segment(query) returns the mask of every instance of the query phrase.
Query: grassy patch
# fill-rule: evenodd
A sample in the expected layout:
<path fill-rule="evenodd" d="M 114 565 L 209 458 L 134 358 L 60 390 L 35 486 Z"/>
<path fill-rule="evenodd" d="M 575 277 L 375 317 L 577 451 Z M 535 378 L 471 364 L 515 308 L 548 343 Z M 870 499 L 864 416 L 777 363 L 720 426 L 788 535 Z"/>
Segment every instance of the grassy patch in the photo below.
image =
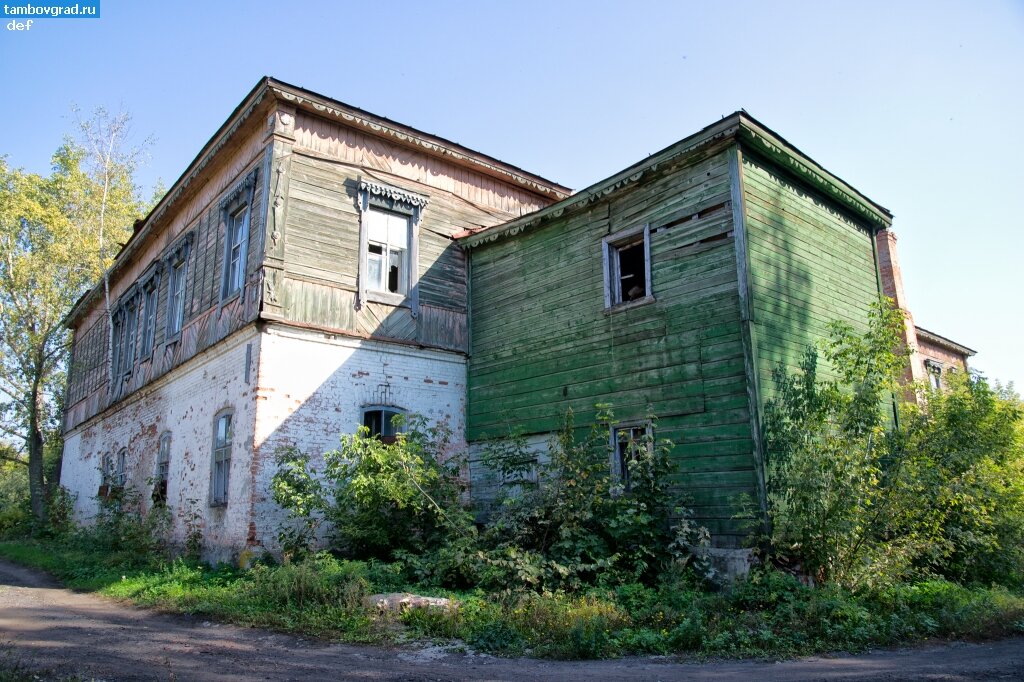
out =
<path fill-rule="evenodd" d="M 810 589 L 787 575 L 772 571 L 755 572 L 749 580 L 720 591 L 706 591 L 682 573 L 656 587 L 630 584 L 572 594 L 449 592 L 403 584 L 401 565 L 336 559 L 323 553 L 285 566 L 257 565 L 248 571 L 181 561 L 146 560 L 38 541 L 0 542 L 0 556 L 49 571 L 69 586 L 168 611 L 195 614 L 238 624 L 270 628 L 352 642 L 381 643 L 409 637 L 463 641 L 478 650 L 499 654 L 568 659 L 606 658 L 629 654 L 779 657 L 898 644 L 930 637 L 986 638 L 1024 632 L 1024 598 L 1003 588 L 968 588 L 940 580 L 901 585 L 858 595 L 837 587 Z M 461 603 L 456 609 L 413 610 L 398 616 L 379 613 L 365 598 L 372 593 L 401 589 L 454 597 Z"/>

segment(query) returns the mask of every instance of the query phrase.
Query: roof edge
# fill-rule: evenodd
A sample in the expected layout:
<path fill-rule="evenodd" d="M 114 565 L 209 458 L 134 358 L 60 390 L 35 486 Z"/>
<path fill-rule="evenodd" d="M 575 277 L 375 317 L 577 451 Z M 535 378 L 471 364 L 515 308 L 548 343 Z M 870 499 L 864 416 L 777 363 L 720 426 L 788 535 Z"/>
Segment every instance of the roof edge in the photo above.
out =
<path fill-rule="evenodd" d="M 734 139 L 770 158 L 853 212 L 877 229 L 882 229 L 891 225 L 893 216 L 887 209 L 869 199 L 837 176 L 829 172 L 808 156 L 743 110 L 739 110 L 606 179 L 598 182 L 559 202 L 504 224 L 459 236 L 459 243 L 470 248 L 530 229 L 551 218 L 561 216 L 567 211 L 577 210 L 640 180 L 643 175 L 709 144 Z"/>
<path fill-rule="evenodd" d="M 571 189 L 523 169 L 439 136 L 433 135 L 301 87 L 268 77 L 268 85 L 275 96 L 317 114 L 330 116 L 341 120 L 347 125 L 360 127 L 377 136 L 386 136 L 406 145 L 424 149 L 428 152 L 476 169 L 489 175 L 512 181 L 533 192 L 555 200 L 563 199 L 571 194 Z"/>
<path fill-rule="evenodd" d="M 916 333 L 919 339 L 923 339 L 931 343 L 953 351 L 968 357 L 976 355 L 977 351 L 956 342 L 950 339 L 915 325 Z"/>

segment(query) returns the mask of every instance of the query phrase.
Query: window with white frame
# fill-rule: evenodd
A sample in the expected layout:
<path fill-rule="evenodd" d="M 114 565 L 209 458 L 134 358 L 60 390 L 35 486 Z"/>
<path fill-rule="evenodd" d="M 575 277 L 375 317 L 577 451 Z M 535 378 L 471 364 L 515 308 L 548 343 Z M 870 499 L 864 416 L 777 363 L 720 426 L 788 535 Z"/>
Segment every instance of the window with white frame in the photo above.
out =
<path fill-rule="evenodd" d="M 608 236 L 602 241 L 605 285 L 605 307 L 609 308 L 634 302 L 654 300 L 651 285 L 650 234 L 649 225 L 643 225 Z"/>
<path fill-rule="evenodd" d="M 942 388 L 942 381 L 943 365 L 939 362 L 930 359 L 925 361 L 925 365 L 928 376 L 929 384 L 933 389 L 938 390 Z"/>
<path fill-rule="evenodd" d="M 171 435 L 170 431 L 165 431 L 160 437 L 155 469 L 153 498 L 154 502 L 165 502 L 167 497 L 167 486 L 169 478 Z"/>
<path fill-rule="evenodd" d="M 398 433 L 402 432 L 402 424 L 395 424 L 395 417 L 406 414 L 404 410 L 396 407 L 371 405 L 363 407 L 363 425 L 368 431 L 369 436 L 378 438 L 384 443 L 395 443 Z"/>
<path fill-rule="evenodd" d="M 635 423 L 616 426 L 612 430 L 612 470 L 613 476 L 624 491 L 629 492 L 632 488 L 633 472 L 641 455 L 648 453 L 652 443 L 652 426 L 648 423 Z"/>
<path fill-rule="evenodd" d="M 257 172 L 253 170 L 223 198 L 220 205 L 222 220 L 224 224 L 224 245 L 221 298 L 226 299 L 241 291 L 245 282 L 247 250 L 249 238 L 251 209 L 254 196 Z"/>
<path fill-rule="evenodd" d="M 367 290 L 406 295 L 408 287 L 410 216 L 387 212 L 371 207 L 364 218 L 367 231 L 366 272 L 367 278 L 366 284 Z"/>
<path fill-rule="evenodd" d="M 410 307 L 413 317 L 418 315 L 418 226 L 421 214 L 428 201 L 425 197 L 400 189 L 361 179 L 358 192 L 360 219 L 359 267 L 357 307 L 369 300 Z"/>
<path fill-rule="evenodd" d="M 211 491 L 211 504 L 215 506 L 227 505 L 228 501 L 228 488 L 230 468 L 233 427 L 233 411 L 228 411 L 217 414 L 214 424 L 214 434 Z"/>

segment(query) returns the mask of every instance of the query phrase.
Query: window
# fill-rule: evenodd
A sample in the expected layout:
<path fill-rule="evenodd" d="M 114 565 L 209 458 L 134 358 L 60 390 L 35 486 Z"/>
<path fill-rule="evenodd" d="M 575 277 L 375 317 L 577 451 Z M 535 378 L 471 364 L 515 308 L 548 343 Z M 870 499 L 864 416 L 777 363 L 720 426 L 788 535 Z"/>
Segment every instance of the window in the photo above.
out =
<path fill-rule="evenodd" d="M 400 215 L 370 208 L 365 217 L 367 232 L 366 270 L 367 276 L 366 286 L 368 290 L 404 295 L 408 292 L 408 253 L 410 220 L 408 216 Z"/>
<path fill-rule="evenodd" d="M 117 377 L 130 374 L 134 367 L 139 311 L 139 296 L 134 290 L 124 298 L 113 315 L 112 364 L 113 374 Z"/>
<path fill-rule="evenodd" d="M 167 497 L 167 487 L 169 476 L 171 433 L 166 431 L 160 436 L 159 447 L 156 462 L 156 466 L 154 488 L 152 497 L 153 501 L 158 503 L 165 502 Z"/>
<path fill-rule="evenodd" d="M 409 305 L 413 317 L 418 316 L 418 225 L 422 211 L 427 203 L 427 198 L 396 188 L 361 179 L 358 192 L 360 217 L 359 270 L 357 300 L 357 307 L 370 300 L 397 305 Z"/>
<path fill-rule="evenodd" d="M 158 283 L 155 278 L 150 280 L 143 286 L 141 344 L 140 356 L 144 359 L 152 354 L 155 333 L 157 309 L 157 300 Z"/>
<path fill-rule="evenodd" d="M 399 408 L 380 406 L 368 406 L 363 409 L 363 424 L 369 431 L 370 437 L 377 437 L 384 443 L 394 443 L 398 433 L 402 432 L 402 427 L 394 423 L 394 418 L 399 415 L 404 415 L 404 411 Z"/>
<path fill-rule="evenodd" d="M 213 454 L 211 504 L 217 506 L 226 505 L 228 501 L 228 485 L 230 468 L 233 412 L 226 412 L 217 416 L 215 420 Z"/>
<path fill-rule="evenodd" d="M 929 383 L 932 389 L 939 390 L 942 386 L 942 379 L 943 365 L 936 361 L 930 359 L 925 361 L 925 366 L 927 371 Z"/>
<path fill-rule="evenodd" d="M 651 286 L 650 231 L 648 224 L 611 235 L 603 240 L 603 254 L 605 277 L 605 308 L 636 302 L 653 300 Z"/>
<path fill-rule="evenodd" d="M 241 290 L 244 283 L 246 264 L 246 253 L 248 238 L 249 216 L 249 208 L 247 203 L 229 215 L 226 227 L 226 245 L 222 297 L 226 298 Z"/>
<path fill-rule="evenodd" d="M 624 424 L 612 429 L 612 445 L 613 457 L 612 466 L 613 476 L 619 481 L 619 485 L 628 493 L 632 488 L 633 470 L 639 455 L 651 447 L 652 439 L 652 430 L 650 424 Z"/>
<path fill-rule="evenodd" d="M 101 479 L 101 486 L 110 486 L 112 483 L 115 471 L 114 464 L 114 459 L 110 453 L 104 453 L 101 457 L 100 467 Z"/>
<path fill-rule="evenodd" d="M 251 208 L 255 194 L 257 171 L 255 168 L 223 198 L 220 203 L 221 219 L 225 227 L 224 236 L 225 246 L 223 255 L 222 282 L 221 296 L 222 300 L 232 296 L 242 290 L 245 282 L 246 264 L 249 233 Z"/>
<path fill-rule="evenodd" d="M 111 478 L 111 486 L 119 488 L 124 487 L 127 476 L 127 448 L 123 448 L 117 453 L 115 465 Z"/>
<path fill-rule="evenodd" d="M 183 327 L 186 292 L 187 260 L 184 256 L 179 260 L 172 262 L 169 281 L 169 294 L 167 318 L 167 336 L 173 336 L 179 333 Z"/>

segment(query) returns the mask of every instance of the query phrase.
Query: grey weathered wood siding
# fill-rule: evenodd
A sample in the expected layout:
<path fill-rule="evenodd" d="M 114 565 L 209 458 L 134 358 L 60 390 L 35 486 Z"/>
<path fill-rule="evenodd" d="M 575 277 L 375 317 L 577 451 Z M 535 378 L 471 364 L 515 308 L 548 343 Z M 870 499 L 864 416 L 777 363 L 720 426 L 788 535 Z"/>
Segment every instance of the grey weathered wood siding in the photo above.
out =
<path fill-rule="evenodd" d="M 466 257 L 451 236 L 468 228 L 496 222 L 497 217 L 447 192 L 427 188 L 373 171 L 372 180 L 427 196 L 430 201 L 423 210 L 418 229 L 419 316 L 414 318 L 408 305 L 399 306 L 371 301 L 356 309 L 360 219 L 357 200 L 359 177 L 367 177 L 367 170 L 297 151 L 291 153 L 284 236 L 284 279 L 278 295 L 286 320 L 351 332 L 376 339 L 402 341 L 450 350 L 468 352 Z"/>
<path fill-rule="evenodd" d="M 557 430 L 569 408 L 581 428 L 593 421 L 595 403 L 612 403 L 617 421 L 632 421 L 654 414 L 658 417 L 656 437 L 671 439 L 678 472 L 674 482 L 691 497 L 696 516 L 714 532 L 720 545 L 735 544 L 744 531 L 735 517 L 739 495 L 757 495 L 740 319 L 737 268 L 730 197 L 730 175 L 727 154 L 721 147 L 644 174 L 641 180 L 611 194 L 608 198 L 519 234 L 474 247 L 471 253 L 472 352 L 469 372 L 468 439 L 474 442 L 506 435 L 512 430 L 532 435 Z M 652 293 L 656 301 L 620 310 L 605 311 L 602 238 L 645 222 L 651 227 Z"/>
<path fill-rule="evenodd" d="M 263 177 L 265 157 L 261 154 L 238 172 L 231 183 L 176 235 L 164 240 L 164 248 L 154 251 L 142 268 L 153 262 L 160 263 L 156 322 L 152 353 L 142 356 L 141 318 L 136 342 L 136 359 L 131 373 L 119 379 L 113 390 L 108 390 L 108 322 L 105 314 L 93 314 L 88 322 L 75 330 L 70 366 L 64 428 L 70 429 L 166 373 L 255 319 L 259 313 L 264 223 L 266 212 Z M 247 246 L 245 285 L 240 293 L 221 300 L 225 249 L 225 225 L 220 199 L 231 192 L 254 170 L 257 174 L 250 209 L 249 236 Z M 187 262 L 184 321 L 180 333 L 171 337 L 166 333 L 169 301 L 169 272 L 164 260 L 189 234 L 192 240 Z M 124 291 L 135 282 L 130 275 L 112 284 L 115 291 Z M 115 292 L 111 305 L 117 306 L 119 297 Z"/>

